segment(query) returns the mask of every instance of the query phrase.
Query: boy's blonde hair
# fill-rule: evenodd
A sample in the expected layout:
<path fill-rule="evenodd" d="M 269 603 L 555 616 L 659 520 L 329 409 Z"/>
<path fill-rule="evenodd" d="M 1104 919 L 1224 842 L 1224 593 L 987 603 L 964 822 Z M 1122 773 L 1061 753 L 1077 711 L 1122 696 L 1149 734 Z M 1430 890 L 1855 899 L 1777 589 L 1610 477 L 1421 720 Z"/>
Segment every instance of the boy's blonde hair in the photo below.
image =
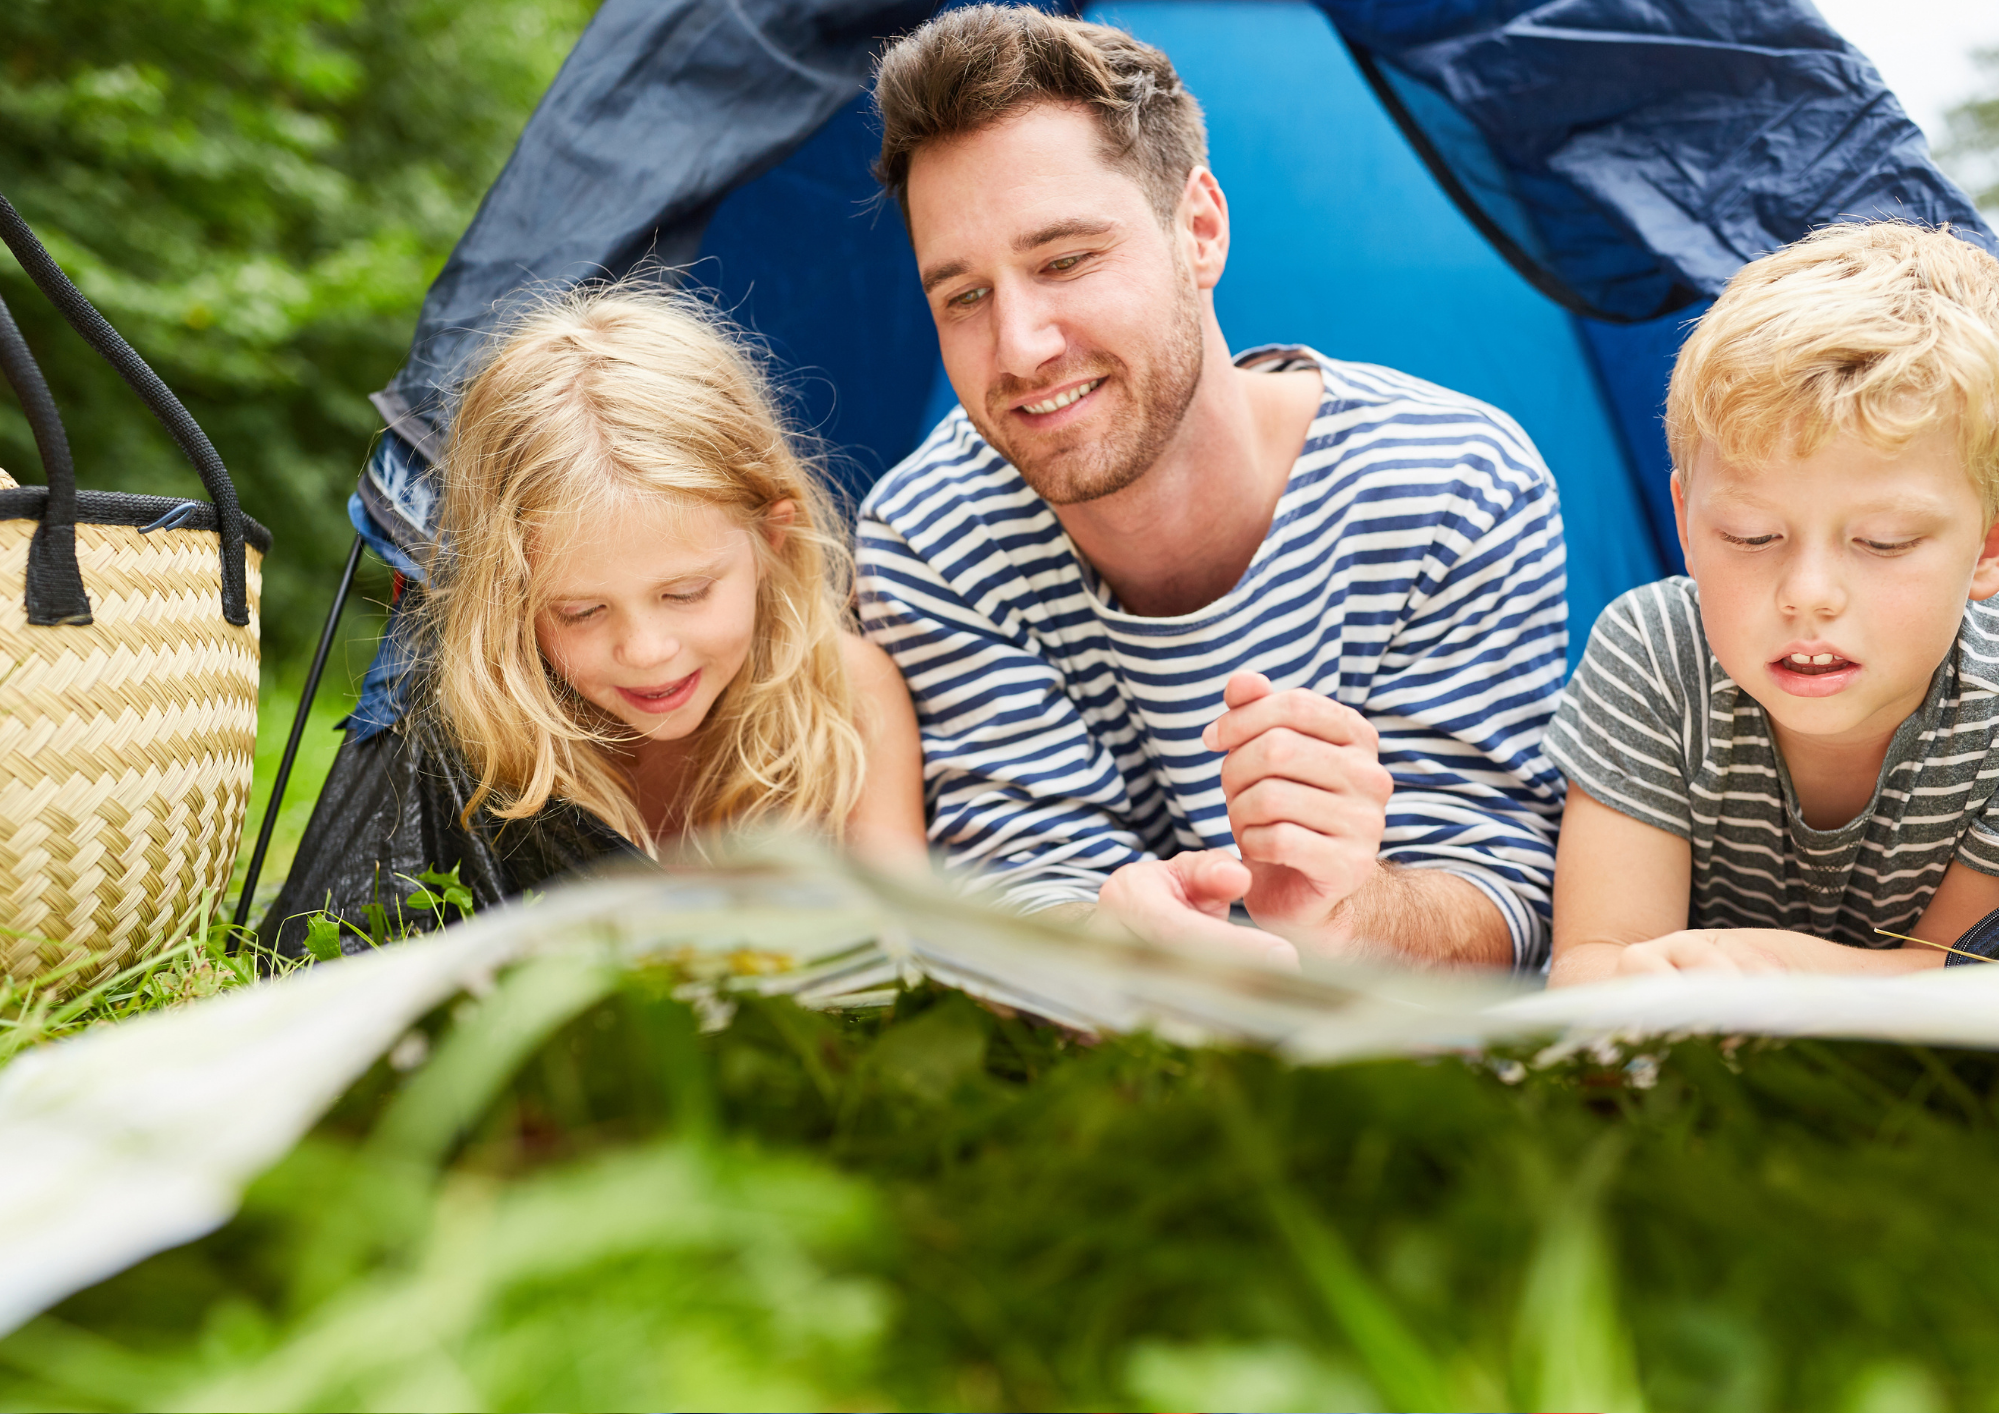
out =
<path fill-rule="evenodd" d="M 554 795 L 588 808 L 652 854 L 656 849 L 614 750 L 636 738 L 630 729 L 582 699 L 542 660 L 534 620 L 549 600 L 530 553 L 535 537 L 644 496 L 720 509 L 749 533 L 761 567 L 749 658 L 696 731 L 694 772 L 683 817 L 691 829 L 759 817 L 840 834 L 861 790 L 864 751 L 841 644 L 851 564 L 840 521 L 819 481 L 788 440 L 768 384 L 738 338 L 712 310 L 687 297 L 629 284 L 550 298 L 515 322 L 461 392 L 444 457 L 440 539 L 426 611 L 434 652 L 434 718 L 478 780 L 466 816 L 484 804 L 501 820 L 532 816 Z M 776 549 L 763 532 L 765 516 L 781 501 L 796 509 Z"/>
<path fill-rule="evenodd" d="M 1704 442 L 1733 463 L 1754 462 L 1777 454 L 1808 457 L 1839 432 L 1853 432 L 1880 451 L 1893 453 L 1932 428 L 1950 429 L 1992 526 L 1996 513 L 1996 397 L 2000 397 L 2000 349 L 1997 342 L 2000 261 L 1948 232 L 1896 221 L 1830 225 L 1739 270 L 1687 339 L 1674 367 L 1666 405 L 1667 436 L 1676 472 L 1687 477 Z"/>

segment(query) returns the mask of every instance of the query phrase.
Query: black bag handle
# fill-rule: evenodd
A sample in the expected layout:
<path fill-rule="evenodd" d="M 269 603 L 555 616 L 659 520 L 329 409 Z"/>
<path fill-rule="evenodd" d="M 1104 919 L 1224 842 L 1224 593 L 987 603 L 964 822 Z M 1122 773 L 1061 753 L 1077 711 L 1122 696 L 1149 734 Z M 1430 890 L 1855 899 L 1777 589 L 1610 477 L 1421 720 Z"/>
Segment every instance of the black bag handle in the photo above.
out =
<path fill-rule="evenodd" d="M 248 624 L 244 518 L 226 468 L 204 432 L 165 384 L 70 281 L 7 199 L 0 195 L 0 236 L 27 274 L 76 332 L 130 384 L 193 463 L 214 505 L 221 542 L 221 595 L 225 621 L 240 627 Z M 75 561 L 76 490 L 74 468 L 59 414 L 38 367 L 9 314 L 0 313 L 0 364 L 28 416 L 48 476 L 49 492 L 44 515 L 30 548 L 26 597 L 29 622 L 36 625 L 89 624 L 90 609 Z"/>

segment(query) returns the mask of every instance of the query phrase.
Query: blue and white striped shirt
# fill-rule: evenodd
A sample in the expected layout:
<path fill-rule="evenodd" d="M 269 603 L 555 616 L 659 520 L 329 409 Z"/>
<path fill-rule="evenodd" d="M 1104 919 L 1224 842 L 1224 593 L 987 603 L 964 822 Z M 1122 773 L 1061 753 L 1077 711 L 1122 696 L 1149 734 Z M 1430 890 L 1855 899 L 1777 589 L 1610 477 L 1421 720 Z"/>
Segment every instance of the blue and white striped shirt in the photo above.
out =
<path fill-rule="evenodd" d="M 1380 734 L 1380 759 L 1395 780 L 1381 856 L 1404 866 L 1446 869 L 1479 886 L 1508 919 L 1518 968 L 1538 968 L 1547 954 L 1554 837 L 1564 785 L 1541 748 L 1566 668 L 1565 555 L 1555 484 L 1527 436 L 1494 408 L 1395 371 L 1288 348 L 1253 350 L 1238 361 L 1277 370 L 1320 366 L 1325 394 L 1263 542 L 1236 588 L 1194 614 L 1152 619 L 1122 612 L 1045 503 L 956 408 L 916 452 L 884 476 L 863 503 L 858 533 L 862 618 L 867 634 L 893 656 L 913 691 L 922 733 L 931 837 L 954 867 L 995 874 L 1004 900 L 1025 910 L 1094 899 L 1108 873 L 1135 860 L 1234 845 L 1219 775 L 1222 756 L 1201 745 L 1201 730 L 1224 711 L 1223 685 L 1234 671 L 1261 671 L 1279 688 L 1309 687 L 1363 712 Z"/>

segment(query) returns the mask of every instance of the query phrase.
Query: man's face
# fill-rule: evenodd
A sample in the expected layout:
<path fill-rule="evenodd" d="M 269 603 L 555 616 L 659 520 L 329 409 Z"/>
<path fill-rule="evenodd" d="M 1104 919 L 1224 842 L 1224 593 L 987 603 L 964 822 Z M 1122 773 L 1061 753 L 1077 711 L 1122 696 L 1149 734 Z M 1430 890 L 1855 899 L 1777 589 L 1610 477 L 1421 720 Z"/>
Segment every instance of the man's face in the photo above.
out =
<path fill-rule="evenodd" d="M 1173 437 L 1201 379 L 1205 304 L 1200 290 L 1214 281 L 1193 268 L 1180 223 L 1164 230 L 1139 183 L 1104 162 L 1096 121 L 1079 108 L 1044 103 L 968 136 L 923 147 L 912 160 L 907 190 L 913 242 L 949 380 L 978 431 L 1052 504 L 1070 504 L 1109 495 L 1143 476 Z"/>
<path fill-rule="evenodd" d="M 1931 677 L 1954 643 L 1967 599 L 1995 593 L 1995 535 L 1985 529 L 1985 511 L 1946 434 L 1928 433 L 1891 456 L 1844 432 L 1806 459 L 1779 456 L 1753 468 L 1732 466 L 1704 445 L 1686 482 L 1675 481 L 1675 501 L 1689 570 L 1699 586 L 1704 627 L 1717 660 L 1766 710 L 1781 731 L 1838 745 L 1864 743 L 1891 731 L 1923 702 Z"/>

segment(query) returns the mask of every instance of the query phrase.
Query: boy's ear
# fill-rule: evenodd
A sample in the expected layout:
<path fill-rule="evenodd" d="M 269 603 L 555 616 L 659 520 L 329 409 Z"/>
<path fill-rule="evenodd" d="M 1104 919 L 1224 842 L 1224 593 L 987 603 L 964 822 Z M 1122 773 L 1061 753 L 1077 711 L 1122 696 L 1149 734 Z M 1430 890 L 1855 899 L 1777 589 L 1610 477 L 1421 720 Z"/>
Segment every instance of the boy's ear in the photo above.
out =
<path fill-rule="evenodd" d="M 1974 600 L 1987 600 L 2000 591 L 2000 522 L 1988 528 L 1974 572 L 1969 597 Z"/>
<path fill-rule="evenodd" d="M 764 512 L 761 524 L 762 533 L 773 551 L 781 549 L 789 531 L 797 517 L 797 507 L 795 502 L 788 498 L 771 503 Z"/>
<path fill-rule="evenodd" d="M 1672 473 L 1670 479 L 1671 495 L 1678 539 L 1684 563 L 1688 557 L 1689 543 L 1684 483 L 1681 471 L 1677 468 Z"/>

